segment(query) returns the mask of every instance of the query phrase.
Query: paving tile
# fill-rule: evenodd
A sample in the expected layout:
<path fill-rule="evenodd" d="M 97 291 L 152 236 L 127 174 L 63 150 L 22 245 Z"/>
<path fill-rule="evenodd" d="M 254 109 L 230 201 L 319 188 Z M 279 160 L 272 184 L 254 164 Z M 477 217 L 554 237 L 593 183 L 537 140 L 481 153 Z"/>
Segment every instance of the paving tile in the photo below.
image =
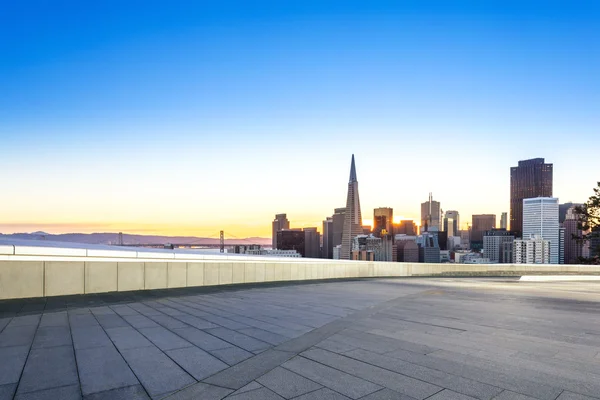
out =
<path fill-rule="evenodd" d="M 198 329 L 191 327 L 184 327 L 186 328 L 174 329 L 173 328 L 172 332 L 182 337 L 188 341 L 201 349 L 211 351 L 211 350 L 224 349 L 232 346 L 231 344 L 225 341 L 207 333 Z"/>
<path fill-rule="evenodd" d="M 29 346 L 14 346 L 8 347 L 0 348 L 0 385 L 12 384 L 13 383 L 18 383 L 20 377 L 30 348 Z"/>
<path fill-rule="evenodd" d="M 254 354 L 246 351 L 246 350 L 233 346 L 222 349 L 214 350 L 209 351 L 210 353 L 226 363 L 231 366 L 236 364 L 249 358 L 254 356 Z"/>
<path fill-rule="evenodd" d="M 126 315 L 122 316 L 124 320 L 136 329 L 156 327 L 160 326 L 149 318 L 145 316 L 137 314 L 138 315 Z"/>
<path fill-rule="evenodd" d="M 295 357 L 281 366 L 307 378 L 346 396 L 355 399 L 362 397 L 381 389 L 383 387 L 351 375 L 302 357 Z"/>
<path fill-rule="evenodd" d="M 263 387 L 262 385 L 255 381 L 252 382 L 246 385 L 232 393 L 232 395 L 240 394 L 245 392 L 258 389 Z"/>
<path fill-rule="evenodd" d="M 35 348 L 50 347 L 72 345 L 71 333 L 68 326 L 49 326 L 45 327 L 40 327 L 37 331 L 33 343 L 32 347 Z"/>
<path fill-rule="evenodd" d="M 0 318 L 0 333 L 1 333 L 3 329 L 7 326 L 11 319 L 12 318 Z"/>
<path fill-rule="evenodd" d="M 105 314 L 95 315 L 96 318 L 101 326 L 105 329 L 117 328 L 122 327 L 129 327 L 129 325 L 123 318 L 118 315 L 113 313 L 114 314 Z"/>
<path fill-rule="evenodd" d="M 179 336 L 173 333 L 165 328 L 160 326 L 152 328 L 145 328 L 139 329 L 139 332 L 147 338 L 159 348 L 164 351 L 169 350 L 187 347 L 191 347 L 193 345 L 191 343 L 183 339 Z"/>
<path fill-rule="evenodd" d="M 206 320 L 222 327 L 234 330 L 248 328 L 249 326 L 220 316 L 212 315 L 207 315 L 202 318 Z"/>
<path fill-rule="evenodd" d="M 120 327 L 116 328 L 106 329 L 106 332 L 116 347 L 121 351 L 129 349 L 153 346 L 152 343 L 132 327 Z"/>
<path fill-rule="evenodd" d="M 472 397 L 468 396 L 446 389 L 443 390 L 428 398 L 428 400 L 476 400 Z M 498 399 L 498 397 L 495 398 Z"/>
<path fill-rule="evenodd" d="M 82 392 L 85 395 L 123 387 L 137 385 L 138 381 L 124 360 L 114 347 L 99 347 L 77 350 L 76 353 L 77 364 Z"/>
<path fill-rule="evenodd" d="M 112 308 L 110 309 L 122 317 L 127 316 L 136 316 L 140 314 L 138 312 L 127 305 L 113 305 L 109 307 Z"/>
<path fill-rule="evenodd" d="M 78 384 L 77 370 L 72 346 L 63 346 L 61 347 L 55 347 L 32 349 L 29 354 L 16 394 L 38 391 L 46 389 Z"/>
<path fill-rule="evenodd" d="M 327 388 L 323 388 L 316 391 L 305 394 L 294 399 L 295 400 L 346 400 L 351 399 L 339 393 Z M 368 397 L 363 397 L 362 400 Z"/>
<path fill-rule="evenodd" d="M 217 358 L 196 347 L 187 347 L 166 351 L 166 354 L 170 357 L 181 367 L 197 380 L 200 381 L 218 372 L 229 367 L 229 366 Z"/>
<path fill-rule="evenodd" d="M 18 393 L 14 400 L 77 400 L 81 399 L 81 393 L 78 385 L 68 385 L 70 386 L 65 386 L 47 389 L 42 390 L 34 392 L 19 394 Z"/>
<path fill-rule="evenodd" d="M 206 330 L 206 332 L 210 334 L 218 337 L 234 345 L 242 348 L 250 352 L 264 350 L 272 346 L 271 345 L 262 341 L 256 339 L 235 331 L 225 328 L 215 328 Z"/>
<path fill-rule="evenodd" d="M 215 324 L 193 315 L 182 315 L 177 317 L 177 319 L 187 324 L 199 329 L 207 329 L 219 327 Z"/>
<path fill-rule="evenodd" d="M 8 325 L 0 334 L 0 347 L 15 346 L 20 346 L 25 345 L 30 346 L 33 341 L 36 329 L 36 325 L 29 325 L 25 326 L 10 327 Z"/>
<path fill-rule="evenodd" d="M 300 354 L 302 356 L 361 378 L 417 399 L 425 399 L 440 391 L 442 387 L 425 382 L 360 361 L 320 349 L 314 348 Z"/>
<path fill-rule="evenodd" d="M 39 326 L 40 328 L 44 327 L 55 326 L 69 326 L 68 320 L 68 316 L 67 312 L 61 312 L 43 313 Z"/>
<path fill-rule="evenodd" d="M 15 384 L 12 384 L 0 385 L 0 400 L 12 400 L 17 386 L 16 382 Z"/>
<path fill-rule="evenodd" d="M 83 397 L 84 400 L 146 400 L 150 399 L 150 398 L 142 386 L 143 385 L 137 385 L 133 386 L 129 386 L 116 389 L 108 390 L 105 392 L 93 393 L 89 395 Z"/>
<path fill-rule="evenodd" d="M 267 350 L 267 351 L 241 362 L 225 370 L 220 372 L 205 380 L 206 383 L 212 384 L 236 390 L 255 380 L 292 357 L 293 353 L 284 352 L 273 350 Z"/>
<path fill-rule="evenodd" d="M 283 400 L 284 398 L 278 395 L 272 391 L 264 387 L 262 388 L 246 392 L 239 394 L 226 397 L 232 400 Z"/>
<path fill-rule="evenodd" d="M 173 394 L 167 397 L 166 400 L 220 400 L 224 398 L 229 394 L 232 393 L 232 390 L 202 383 L 197 383 Z"/>
<path fill-rule="evenodd" d="M 411 397 L 386 388 L 361 398 L 361 400 L 416 400 Z"/>
<path fill-rule="evenodd" d="M 503 391 L 501 388 L 458 376 L 449 374 L 441 371 L 410 363 L 397 359 L 373 353 L 362 349 L 358 349 L 346 353 L 343 355 L 377 366 L 448 389 L 483 400 L 490 400 Z"/>
<path fill-rule="evenodd" d="M 72 313 L 70 310 L 69 315 L 69 322 L 72 328 L 79 327 L 94 326 L 98 326 L 99 324 L 95 317 L 90 312 L 82 313 Z"/>
<path fill-rule="evenodd" d="M 289 340 L 289 338 L 270 332 L 257 328 L 254 327 L 250 328 L 246 328 L 237 331 L 251 337 L 253 337 L 264 342 L 268 343 L 272 345 L 277 345 Z"/>
<path fill-rule="evenodd" d="M 188 325 L 172 317 L 165 315 L 148 315 L 149 318 L 158 323 L 158 324 L 171 330 L 176 329 L 188 327 Z"/>
<path fill-rule="evenodd" d="M 10 322 L 7 326 L 8 328 L 32 325 L 36 326 L 38 325 L 41 318 L 41 314 L 36 314 L 38 315 L 15 316 Z"/>
<path fill-rule="evenodd" d="M 135 374 L 152 398 L 159 397 L 181 389 L 196 382 L 196 381 L 156 347 L 147 347 L 142 349 L 138 348 L 132 348 L 120 351 Z"/>
<path fill-rule="evenodd" d="M 96 347 L 113 346 L 111 341 L 103 329 L 98 325 L 84 325 L 86 326 L 72 327 L 71 331 L 73 342 L 75 349 L 80 349 Z"/>
<path fill-rule="evenodd" d="M 565 391 L 556 399 L 559 400 L 597 400 L 597 398 L 594 398 L 574 393 L 566 391 Z"/>
<path fill-rule="evenodd" d="M 256 380 L 260 383 L 284 398 L 289 399 L 318 389 L 322 387 L 322 385 L 318 384 L 299 375 L 283 368 L 277 367 L 271 371 Z"/>
<path fill-rule="evenodd" d="M 340 354 L 353 350 L 357 349 L 358 347 L 347 343 L 339 342 L 333 339 L 329 338 L 325 340 L 320 342 L 315 346 L 332 352 Z"/>

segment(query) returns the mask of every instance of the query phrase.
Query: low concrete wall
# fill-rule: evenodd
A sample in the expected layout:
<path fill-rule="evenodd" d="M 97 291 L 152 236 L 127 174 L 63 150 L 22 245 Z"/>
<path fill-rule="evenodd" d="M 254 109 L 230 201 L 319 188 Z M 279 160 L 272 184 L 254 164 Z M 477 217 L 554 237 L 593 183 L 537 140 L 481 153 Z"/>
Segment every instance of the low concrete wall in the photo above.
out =
<path fill-rule="evenodd" d="M 84 256 L 26 255 L 0 255 L 0 299 L 5 299 L 138 290 L 267 282 L 372 277 L 445 276 L 490 276 L 507 275 L 514 276 L 544 274 L 554 275 L 569 274 L 582 274 L 589 275 L 600 274 L 600 266 L 566 265 L 480 264 L 476 265 L 373 262 L 309 259 L 288 259 L 261 257 L 246 257 L 206 256 L 201 259 L 158 258 Z"/>

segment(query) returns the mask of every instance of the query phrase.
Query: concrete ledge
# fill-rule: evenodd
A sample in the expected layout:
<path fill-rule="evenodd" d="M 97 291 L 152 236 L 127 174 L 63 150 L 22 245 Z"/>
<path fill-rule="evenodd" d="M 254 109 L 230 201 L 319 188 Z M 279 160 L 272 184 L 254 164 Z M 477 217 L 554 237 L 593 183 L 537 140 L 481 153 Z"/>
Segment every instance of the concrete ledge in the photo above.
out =
<path fill-rule="evenodd" d="M 174 258 L 172 253 L 165 253 L 167 258 L 157 257 L 160 253 L 104 250 L 88 250 L 88 256 L 65 256 L 63 249 L 56 249 L 57 256 L 39 255 L 0 255 L 0 299 L 52 296 L 77 294 L 206 286 L 331 279 L 425 276 L 438 277 L 524 276 L 523 281 L 560 280 L 600 280 L 600 266 L 577 265 L 445 264 L 371 262 L 311 259 L 269 259 L 265 261 L 258 258 L 208 256 L 194 259 Z M 81 254 L 82 249 L 65 249 L 74 254 Z M 19 247 L 21 253 L 28 253 L 30 249 Z M 11 252 L 10 246 L 2 251 Z M 131 257 L 134 252 L 137 257 Z"/>

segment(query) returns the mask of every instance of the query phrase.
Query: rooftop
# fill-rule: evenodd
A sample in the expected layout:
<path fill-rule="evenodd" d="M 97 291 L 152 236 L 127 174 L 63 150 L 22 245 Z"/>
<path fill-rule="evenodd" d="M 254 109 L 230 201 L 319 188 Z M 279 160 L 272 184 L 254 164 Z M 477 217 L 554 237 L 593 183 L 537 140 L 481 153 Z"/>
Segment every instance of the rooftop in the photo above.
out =
<path fill-rule="evenodd" d="M 0 301 L 0 400 L 9 399 L 223 399 L 295 399 L 302 400 L 327 399 L 532 400 L 580 400 L 600 398 L 600 282 L 523 282 L 516 278 L 412 279 L 351 280 L 295 284 L 267 284 L 230 287 L 193 288 Z"/>

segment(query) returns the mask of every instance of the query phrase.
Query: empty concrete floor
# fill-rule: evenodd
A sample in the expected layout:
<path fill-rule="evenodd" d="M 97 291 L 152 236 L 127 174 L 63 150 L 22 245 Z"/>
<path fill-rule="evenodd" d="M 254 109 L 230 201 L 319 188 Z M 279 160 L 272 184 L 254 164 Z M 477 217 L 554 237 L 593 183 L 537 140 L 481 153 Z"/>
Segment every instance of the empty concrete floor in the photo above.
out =
<path fill-rule="evenodd" d="M 0 399 L 248 399 L 332 399 L 528 400 L 573 400 L 600 399 L 600 283 L 526 283 L 511 279 L 379 279 L 292 285 L 179 290 L 65 297 L 0 302 Z"/>

